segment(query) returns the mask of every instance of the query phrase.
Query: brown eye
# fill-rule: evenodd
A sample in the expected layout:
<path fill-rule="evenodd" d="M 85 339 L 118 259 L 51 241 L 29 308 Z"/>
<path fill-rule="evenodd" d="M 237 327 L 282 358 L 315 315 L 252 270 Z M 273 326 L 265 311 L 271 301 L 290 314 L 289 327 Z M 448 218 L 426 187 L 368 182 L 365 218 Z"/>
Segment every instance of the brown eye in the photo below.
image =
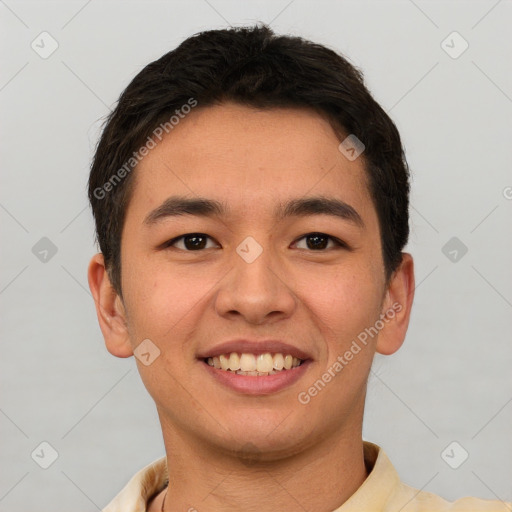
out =
<path fill-rule="evenodd" d="M 329 248 L 338 247 L 347 247 L 344 243 L 337 239 L 326 234 L 322 233 L 310 233 L 304 236 L 298 240 L 306 240 L 305 246 L 297 248 L 303 249 L 307 249 L 313 251 L 322 251 Z M 329 246 L 330 241 L 333 243 Z"/>
<path fill-rule="evenodd" d="M 315 234 L 313 235 L 309 235 L 306 237 L 307 243 L 308 248 L 315 250 L 318 249 L 325 249 L 327 246 L 329 242 L 329 237 L 321 235 L 317 235 Z"/>
<path fill-rule="evenodd" d="M 211 248 L 207 247 L 208 241 L 211 237 L 202 233 L 189 233 L 173 239 L 166 243 L 164 247 L 175 247 L 175 248 L 187 251 L 199 251 L 206 248 Z"/>

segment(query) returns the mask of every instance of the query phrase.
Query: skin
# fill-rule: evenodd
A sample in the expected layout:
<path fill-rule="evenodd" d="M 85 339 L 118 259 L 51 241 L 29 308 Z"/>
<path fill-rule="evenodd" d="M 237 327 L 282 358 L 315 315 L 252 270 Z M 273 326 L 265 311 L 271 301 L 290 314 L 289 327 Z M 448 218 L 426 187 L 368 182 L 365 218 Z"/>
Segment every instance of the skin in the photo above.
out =
<path fill-rule="evenodd" d="M 386 283 L 377 214 L 367 188 L 363 157 L 350 161 L 338 150 L 339 140 L 329 123 L 319 114 L 306 109 L 256 109 L 229 103 L 213 107 L 196 108 L 144 158 L 135 171 L 136 181 L 122 235 L 122 300 L 111 287 L 101 253 L 92 257 L 87 274 L 107 348 L 116 357 L 129 357 L 142 340 L 149 338 L 162 352 L 149 367 L 137 362 L 141 378 L 156 403 L 168 459 L 170 482 L 165 510 L 252 511 L 332 511 L 346 501 L 368 477 L 363 461 L 362 424 L 367 379 L 375 352 L 391 354 L 400 348 L 406 334 L 414 293 L 413 259 L 404 252 L 401 265 Z M 280 339 L 308 352 L 313 360 L 302 377 L 291 386 L 271 395 L 249 396 L 221 385 L 206 370 L 196 355 L 219 343 L 237 338 Z M 277 203 L 313 195 L 340 199 L 352 206 L 362 217 L 364 228 L 344 219 L 323 215 L 277 219 L 272 214 Z M 229 215 L 208 218 L 192 216 L 169 217 L 148 228 L 143 219 L 171 195 L 215 199 L 229 205 Z M 397 302 L 402 308 L 307 405 L 296 399 L 329 369 L 364 329 L 370 327 Z M 211 237 L 202 251 L 186 250 L 183 240 L 173 247 L 162 249 L 163 242 L 188 233 L 203 233 Z M 322 250 L 309 249 L 305 235 L 317 231 L 343 240 L 351 250 L 333 244 Z M 264 250 L 256 260 L 248 264 L 235 250 L 248 235 L 254 238 Z M 149 510 L 161 510 L 164 492 L 152 501 Z"/>

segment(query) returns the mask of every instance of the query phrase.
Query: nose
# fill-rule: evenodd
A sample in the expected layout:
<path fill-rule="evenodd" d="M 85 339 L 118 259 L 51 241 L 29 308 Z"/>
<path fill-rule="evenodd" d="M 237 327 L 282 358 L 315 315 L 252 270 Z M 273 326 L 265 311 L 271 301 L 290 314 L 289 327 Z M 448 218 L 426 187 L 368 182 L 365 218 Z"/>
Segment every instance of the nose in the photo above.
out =
<path fill-rule="evenodd" d="M 257 325 L 290 317 L 296 306 L 296 298 L 289 286 L 285 271 L 269 249 L 264 249 L 255 260 L 245 259 L 239 253 L 234 252 L 232 260 L 233 267 L 223 280 L 215 298 L 215 307 L 218 314 L 224 317 L 243 317 L 246 322 Z"/>

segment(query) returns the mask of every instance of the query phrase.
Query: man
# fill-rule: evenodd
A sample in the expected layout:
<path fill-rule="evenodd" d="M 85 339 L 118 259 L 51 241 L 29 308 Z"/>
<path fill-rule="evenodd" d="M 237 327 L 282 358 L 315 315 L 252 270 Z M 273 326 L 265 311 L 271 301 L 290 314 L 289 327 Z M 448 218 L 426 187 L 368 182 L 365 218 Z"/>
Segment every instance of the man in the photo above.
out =
<path fill-rule="evenodd" d="M 90 173 L 89 190 L 101 252 L 90 260 L 89 281 L 107 348 L 116 357 L 136 356 L 141 377 L 157 408 L 167 455 L 139 471 L 104 511 L 360 511 L 509 511 L 503 502 L 466 498 L 453 503 L 403 485 L 382 449 L 361 439 L 367 379 L 375 352 L 390 355 L 400 348 L 406 334 L 415 290 L 412 255 L 402 252 L 408 237 L 409 174 L 397 128 L 365 88 L 361 73 L 335 52 L 299 38 L 274 35 L 267 26 L 210 31 L 196 35 L 142 70 L 124 91 L 101 136 Z"/>

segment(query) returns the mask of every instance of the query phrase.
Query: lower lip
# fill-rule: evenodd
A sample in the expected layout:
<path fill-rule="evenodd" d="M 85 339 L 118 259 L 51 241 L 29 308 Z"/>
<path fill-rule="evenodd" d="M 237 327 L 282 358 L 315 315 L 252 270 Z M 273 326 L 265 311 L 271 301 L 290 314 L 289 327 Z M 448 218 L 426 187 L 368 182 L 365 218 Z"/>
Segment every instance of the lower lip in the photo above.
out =
<path fill-rule="evenodd" d="M 278 392 L 292 385 L 304 375 L 311 361 L 306 359 L 301 365 L 288 370 L 283 370 L 273 375 L 261 376 L 251 376 L 239 375 L 233 372 L 219 369 L 209 365 L 205 362 L 201 361 L 206 370 L 216 379 L 222 384 L 237 392 L 252 395 L 266 395 Z"/>

